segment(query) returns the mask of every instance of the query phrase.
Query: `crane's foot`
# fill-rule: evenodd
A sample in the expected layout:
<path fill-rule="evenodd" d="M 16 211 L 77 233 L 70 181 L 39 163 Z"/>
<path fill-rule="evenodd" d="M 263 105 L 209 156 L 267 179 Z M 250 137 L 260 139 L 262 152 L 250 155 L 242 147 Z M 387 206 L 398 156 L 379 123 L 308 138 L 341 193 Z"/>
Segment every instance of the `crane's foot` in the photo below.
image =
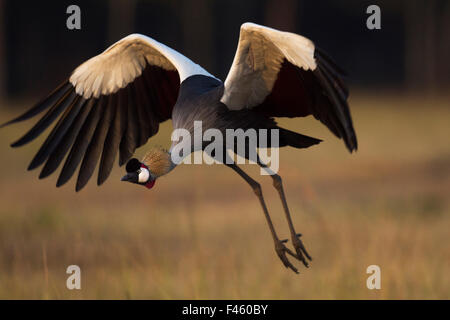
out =
<path fill-rule="evenodd" d="M 292 243 L 295 249 L 296 253 L 296 258 L 302 262 L 305 266 L 305 267 L 309 267 L 309 264 L 305 257 L 310 261 L 312 261 L 311 257 L 304 246 L 300 238 L 303 235 L 299 234 L 297 234 L 292 237 Z"/>
<path fill-rule="evenodd" d="M 288 254 L 297 259 L 297 255 L 290 250 L 290 249 L 285 246 L 286 241 L 288 240 L 278 240 L 276 241 L 275 242 L 275 249 L 278 256 L 286 268 L 288 268 L 298 274 L 299 273 L 297 269 L 289 260 L 286 254 Z"/>

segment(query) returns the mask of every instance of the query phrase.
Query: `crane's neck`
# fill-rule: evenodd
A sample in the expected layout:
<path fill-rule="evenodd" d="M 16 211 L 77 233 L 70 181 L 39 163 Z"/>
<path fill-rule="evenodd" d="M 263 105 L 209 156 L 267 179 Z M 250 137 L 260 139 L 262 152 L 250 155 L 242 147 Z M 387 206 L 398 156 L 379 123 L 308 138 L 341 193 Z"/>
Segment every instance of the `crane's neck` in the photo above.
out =
<path fill-rule="evenodd" d="M 170 152 L 162 148 L 154 148 L 149 151 L 144 157 L 142 161 L 149 169 L 151 174 L 155 179 L 167 174 L 175 168 L 176 164 L 172 160 Z"/>

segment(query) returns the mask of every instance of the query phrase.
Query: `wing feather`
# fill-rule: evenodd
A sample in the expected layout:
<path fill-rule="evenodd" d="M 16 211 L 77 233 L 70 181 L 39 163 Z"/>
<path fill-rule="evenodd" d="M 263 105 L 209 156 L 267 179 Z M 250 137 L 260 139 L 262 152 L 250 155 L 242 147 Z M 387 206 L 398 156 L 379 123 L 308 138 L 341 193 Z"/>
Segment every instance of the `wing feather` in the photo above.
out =
<path fill-rule="evenodd" d="M 80 164 L 76 188 L 77 192 L 84 187 L 93 174 L 96 166 L 100 162 L 97 181 L 98 185 L 103 184 L 110 175 L 114 160 L 119 152 L 119 165 L 123 165 L 134 153 L 136 149 L 146 143 L 148 139 L 157 133 L 160 123 L 171 118 L 181 82 L 192 75 L 211 75 L 201 67 L 176 51 L 146 36 L 134 34 L 121 40 L 110 47 L 101 54 L 88 60 L 75 69 L 68 80 L 60 85 L 44 99 L 32 108 L 3 126 L 29 119 L 45 111 L 47 111 L 26 134 L 11 146 L 21 146 L 35 139 L 54 122 L 56 123 L 30 164 L 29 169 L 34 169 L 45 164 L 38 178 L 44 178 L 54 173 L 66 157 L 57 182 L 58 187 L 66 183 L 73 175 Z"/>
<path fill-rule="evenodd" d="M 106 180 L 109 176 L 111 172 L 113 167 L 114 161 L 118 153 L 121 138 L 124 128 L 122 113 L 119 109 L 121 109 L 118 103 L 118 95 L 114 94 L 112 97 L 112 106 L 114 109 L 114 119 L 109 129 L 105 142 L 103 149 L 102 156 L 100 163 L 97 185 L 102 185 Z"/>
<path fill-rule="evenodd" d="M 92 109 L 96 103 L 96 99 L 91 99 L 86 102 L 86 100 L 82 100 L 83 105 L 73 124 L 71 126 L 57 146 L 51 154 L 48 159 L 40 174 L 39 178 L 42 179 L 47 177 L 53 173 L 58 167 L 61 163 L 69 149 L 70 149 L 82 127 L 90 113 Z"/>
<path fill-rule="evenodd" d="M 96 126 L 94 134 L 90 142 L 85 154 L 80 168 L 77 182 L 76 187 L 76 191 L 80 190 L 86 185 L 88 181 L 91 177 L 94 171 L 102 151 L 111 121 L 114 109 L 104 101 L 105 107 L 98 125 Z M 110 96 L 104 98 L 105 101 L 110 98 Z"/>
<path fill-rule="evenodd" d="M 21 138 L 10 146 L 17 147 L 22 146 L 27 143 L 31 141 L 40 135 L 64 110 L 66 108 L 71 105 L 76 96 L 74 90 L 70 90 L 57 101 L 55 105 L 51 107 L 47 113 Z"/>
<path fill-rule="evenodd" d="M 57 187 L 64 185 L 73 175 L 84 155 L 95 132 L 95 130 L 100 119 L 104 106 L 104 98 L 102 95 L 96 102 L 77 137 L 73 145 L 64 165 L 57 182 Z"/>
<path fill-rule="evenodd" d="M 85 99 L 79 96 L 77 96 L 72 103 L 72 106 L 68 107 L 55 126 L 36 155 L 33 159 L 28 168 L 28 170 L 32 170 L 40 166 L 49 156 L 57 146 L 64 136 L 65 134 L 72 124 L 84 103 Z"/>
<path fill-rule="evenodd" d="M 64 95 L 68 92 L 73 89 L 73 87 L 68 80 L 61 84 L 49 94 L 46 98 L 42 100 L 33 107 L 25 112 L 25 113 L 14 119 L 1 125 L 0 128 L 4 127 L 8 125 L 27 120 L 33 117 L 47 109 L 52 106 Z"/>
<path fill-rule="evenodd" d="M 135 106 L 132 104 L 130 104 L 130 100 L 128 96 L 128 91 L 124 89 L 123 95 L 126 102 L 127 108 L 127 122 L 125 134 L 123 135 L 120 147 L 121 157 L 122 161 L 120 162 L 123 164 L 129 160 L 133 154 L 135 149 L 138 148 L 139 138 L 139 133 L 138 129 L 136 125 L 137 121 L 136 119 Z"/>
<path fill-rule="evenodd" d="M 252 109 L 269 117 L 301 117 L 312 115 L 327 126 L 336 136 L 343 139 L 350 152 L 357 150 L 357 141 L 347 101 L 349 92 L 347 87 L 342 79 L 344 72 L 326 53 L 319 49 L 308 39 L 295 34 L 284 32 L 250 23 L 242 24 L 238 47 L 234 61 L 226 80 L 224 93 L 221 100 L 230 110 Z"/>
<path fill-rule="evenodd" d="M 135 83 L 136 96 L 138 99 L 140 105 L 144 106 L 142 109 L 143 113 L 143 117 L 148 125 L 148 129 L 147 136 L 153 136 L 158 131 L 159 127 L 159 122 L 158 118 L 154 112 L 152 106 L 152 104 L 150 100 L 149 93 L 145 88 L 145 82 L 144 77 L 140 77 Z"/>

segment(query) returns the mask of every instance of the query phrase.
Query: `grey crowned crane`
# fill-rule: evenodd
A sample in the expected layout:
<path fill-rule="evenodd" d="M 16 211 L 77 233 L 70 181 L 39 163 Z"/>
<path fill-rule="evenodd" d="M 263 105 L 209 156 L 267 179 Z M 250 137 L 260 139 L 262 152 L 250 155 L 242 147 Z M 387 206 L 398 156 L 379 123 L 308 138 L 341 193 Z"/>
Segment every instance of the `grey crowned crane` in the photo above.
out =
<path fill-rule="evenodd" d="M 92 175 L 99 160 L 98 185 L 103 184 L 110 174 L 115 158 L 119 153 L 119 166 L 126 164 L 127 173 L 121 180 L 152 188 L 158 178 L 172 171 L 176 166 L 171 155 L 175 142 L 170 150 L 153 149 L 140 161 L 132 157 L 136 149 L 157 133 L 160 123 L 172 119 L 174 129 L 194 130 L 193 121 L 202 120 L 203 129 L 214 128 L 223 132 L 227 129 L 279 129 L 279 147 L 287 146 L 305 148 L 318 144 L 320 140 L 278 127 L 273 117 L 303 117 L 312 115 L 324 124 L 338 137 L 343 139 L 350 153 L 358 148 L 347 101 L 348 91 L 342 79 L 343 71 L 308 39 L 301 36 L 246 22 L 241 28 L 237 51 L 229 73 L 224 83 L 178 52 L 146 36 L 133 34 L 117 42 L 101 54 L 81 64 L 70 77 L 33 108 L 2 126 L 26 120 L 46 111 L 40 120 L 11 147 L 19 147 L 35 139 L 56 120 L 56 124 L 27 169 L 32 170 L 44 164 L 39 178 L 45 178 L 55 171 L 68 153 L 57 181 L 57 187 L 64 185 L 73 175 L 81 162 L 76 187 L 77 192 L 84 187 Z M 294 252 L 285 246 L 287 240 L 280 240 L 271 221 L 259 184 L 234 163 L 224 163 L 242 177 L 251 187 L 259 199 L 273 238 L 276 252 L 286 268 L 299 272 L 289 260 L 288 255 L 298 259 L 307 267 L 310 257 L 293 225 L 283 189 L 281 177 L 270 170 L 258 157 L 257 164 L 269 172 L 281 199 L 291 235 Z M 247 144 L 243 156 L 247 157 L 250 148 Z M 207 143 L 203 143 L 198 150 L 205 150 Z M 197 151 L 192 144 L 190 152 Z"/>

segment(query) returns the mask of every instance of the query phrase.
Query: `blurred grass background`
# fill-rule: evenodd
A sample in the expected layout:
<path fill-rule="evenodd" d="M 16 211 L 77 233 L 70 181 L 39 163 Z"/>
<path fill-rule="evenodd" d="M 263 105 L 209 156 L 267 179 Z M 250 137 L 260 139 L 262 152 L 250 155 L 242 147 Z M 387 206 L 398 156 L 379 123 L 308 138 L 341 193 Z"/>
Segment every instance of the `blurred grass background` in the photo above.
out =
<path fill-rule="evenodd" d="M 296 275 L 283 267 L 276 254 L 260 205 L 250 188 L 240 177 L 224 166 L 183 165 L 167 176 L 159 180 L 151 191 L 119 182 L 124 169 L 116 167 L 110 179 L 99 189 L 93 181 L 79 194 L 74 193 L 74 181 L 60 189 L 55 188 L 57 176 L 41 181 L 37 180 L 38 172 L 26 172 L 26 167 L 42 141 L 14 150 L 7 146 L 27 129 L 32 121 L 1 130 L 0 185 L 0 299 L 306 299 L 450 299 L 450 254 L 448 240 L 450 221 L 450 152 L 448 138 L 450 134 L 448 96 L 438 98 L 425 95 L 407 96 L 395 94 L 378 94 L 361 91 L 352 93 L 350 103 L 360 147 L 356 154 L 348 155 L 342 142 L 333 137 L 324 126 L 312 119 L 280 120 L 281 125 L 325 140 L 321 145 L 307 150 L 283 149 L 280 153 L 280 170 L 295 224 L 314 260 L 309 269 L 300 267 L 301 275 Z M 281 205 L 270 178 L 259 176 L 259 169 L 248 164 L 244 169 L 261 182 L 268 206 L 280 236 L 287 237 L 288 231 Z M 74 263 L 82 269 L 82 291 L 69 291 L 66 287 L 66 268 Z M 373 264 L 381 266 L 382 290 L 368 290 L 366 268 Z M 152 145 L 169 146 L 171 125 L 168 121 L 162 126 L 160 134 L 138 151 L 139 156 Z M 22 101 L 3 109 L 0 114 L 1 123 L 11 118 L 17 109 L 29 104 Z"/>
<path fill-rule="evenodd" d="M 450 299 L 450 252 L 448 243 L 450 224 L 450 158 L 449 137 L 450 31 L 450 2 L 445 0 L 377 1 L 381 11 L 382 30 L 370 30 L 366 28 L 367 8 L 373 1 L 237 0 L 77 0 L 82 12 L 82 30 L 72 31 L 66 28 L 66 9 L 73 1 L 44 1 L 23 3 L 10 0 L 0 0 L 0 124 L 12 118 L 48 92 L 83 61 L 97 54 L 119 39 L 133 32 L 146 34 L 186 55 L 220 78 L 225 79 L 234 56 L 241 23 L 249 21 L 307 36 L 328 53 L 349 73 L 350 103 L 360 147 L 356 154 L 348 154 L 343 144 L 315 119 L 280 120 L 282 126 L 325 140 L 321 145 L 307 150 L 282 149 L 280 170 L 295 224 L 314 260 L 310 269 L 301 268 L 300 276 L 285 269 L 274 252 L 272 240 L 259 204 L 247 183 L 225 166 L 180 166 L 173 173 L 159 180 L 152 191 L 120 182 L 124 169 L 115 168 L 111 178 L 99 189 L 93 180 L 79 195 L 74 192 L 74 181 L 61 189 L 55 188 L 57 175 L 41 182 L 37 180 L 38 173 L 25 170 L 44 138 L 16 151 L 7 147 L 28 129 L 33 121 L 0 130 L 0 299 L 284 299 Z M 270 178 L 259 176 L 259 168 L 249 165 L 244 169 L 260 181 L 279 236 L 289 235 L 281 204 Z M 69 291 L 66 287 L 66 268 L 74 263 L 82 269 L 82 291 Z M 171 126 L 169 121 L 162 126 L 160 134 L 137 152 L 141 155 L 153 145 L 169 146 Z M 373 264 L 380 265 L 382 290 L 368 290 L 366 268 Z"/>

